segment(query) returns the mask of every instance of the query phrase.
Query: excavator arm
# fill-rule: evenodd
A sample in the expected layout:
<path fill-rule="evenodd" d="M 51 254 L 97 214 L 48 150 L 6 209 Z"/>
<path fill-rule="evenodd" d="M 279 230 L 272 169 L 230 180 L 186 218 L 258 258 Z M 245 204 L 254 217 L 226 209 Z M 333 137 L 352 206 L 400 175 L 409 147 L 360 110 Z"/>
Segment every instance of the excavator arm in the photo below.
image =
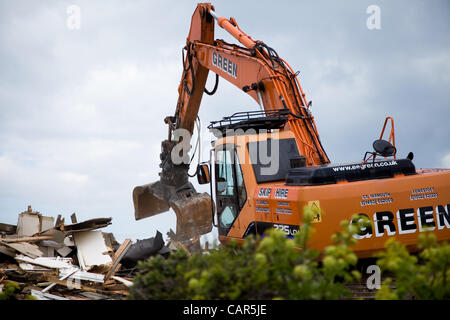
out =
<path fill-rule="evenodd" d="M 248 94 L 259 104 L 261 109 L 267 111 L 283 109 L 287 109 L 290 114 L 288 124 L 284 129 L 292 131 L 295 135 L 300 153 L 306 156 L 308 165 L 317 165 L 329 163 L 329 160 L 320 142 L 313 116 L 304 100 L 304 95 L 299 86 L 295 75 L 283 60 L 271 61 L 270 58 L 278 60 L 277 56 L 266 58 L 262 55 L 258 58 L 258 49 L 248 49 L 226 43 L 222 40 L 217 40 L 215 46 L 201 43 L 194 43 L 196 56 L 199 63 L 244 91 Z M 262 42 L 256 43 L 256 48 L 261 48 Z"/>
<path fill-rule="evenodd" d="M 171 120 L 176 122 L 172 129 L 184 128 L 192 134 L 194 123 L 197 117 L 209 70 L 238 87 L 248 94 L 265 110 L 288 109 L 291 115 L 287 129 L 294 132 L 300 152 L 307 157 L 307 165 L 318 165 L 330 162 L 321 144 L 315 123 L 304 94 L 297 77 L 289 65 L 271 48 L 261 41 L 256 41 L 242 31 L 234 18 L 227 19 L 216 15 L 213 7 L 209 4 L 199 3 L 193 15 L 191 26 L 185 49 L 187 53 L 184 59 L 182 78 L 178 89 L 179 95 L 175 116 L 170 119 L 166 117 L 166 124 Z M 214 20 L 241 43 L 244 47 L 226 43 L 222 40 L 214 40 Z"/>
<path fill-rule="evenodd" d="M 219 77 L 230 82 L 249 95 L 266 111 L 284 109 L 290 115 L 285 130 L 293 131 L 300 153 L 306 155 L 306 165 L 318 165 L 330 162 L 321 144 L 315 123 L 304 93 L 293 70 L 274 50 L 261 41 L 256 41 L 244 33 L 233 18 L 228 19 L 216 16 L 213 5 L 206 3 L 199 3 L 192 17 L 190 29 L 183 53 L 183 72 L 178 90 L 179 94 L 175 114 L 164 118 L 169 127 L 168 139 L 162 142 L 160 181 L 135 188 L 133 192 L 136 219 L 142 219 L 168 210 L 171 206 L 177 215 L 177 234 L 180 240 L 189 239 L 197 235 L 208 233 L 212 230 L 211 198 L 207 193 L 198 194 L 188 179 L 189 163 L 174 163 L 172 155 L 175 146 L 183 140 L 173 133 L 182 128 L 192 134 L 210 69 L 216 74 L 216 85 Z M 241 46 L 214 39 L 214 29 L 215 21 L 240 42 Z M 187 156 L 180 152 L 179 157 Z"/>
<path fill-rule="evenodd" d="M 195 123 L 208 76 L 209 69 L 199 62 L 194 51 L 193 43 L 201 43 L 210 45 L 214 45 L 214 19 L 209 13 L 213 8 L 211 4 L 207 3 L 200 3 L 197 7 L 192 17 L 190 30 L 186 41 L 186 45 L 183 51 L 183 71 L 182 76 L 178 90 L 179 95 L 175 115 L 175 119 L 176 123 L 170 123 L 168 118 L 165 120 L 170 126 L 175 125 L 171 128 L 183 128 L 187 130 L 192 134 Z M 186 56 L 184 53 L 186 50 Z"/>
<path fill-rule="evenodd" d="M 175 115 L 166 117 L 164 121 L 169 127 L 168 139 L 162 142 L 160 158 L 161 164 L 160 180 L 150 184 L 135 187 L 133 191 L 133 200 L 135 211 L 135 219 L 137 220 L 152 216 L 167 211 L 171 208 L 175 211 L 177 218 L 176 236 L 179 241 L 187 240 L 202 234 L 208 233 L 212 230 L 211 197 L 206 193 L 199 194 L 188 180 L 189 163 L 174 163 L 172 156 L 175 147 L 178 143 L 182 142 L 180 138 L 174 139 L 174 133 L 176 129 L 184 129 L 192 134 L 208 75 L 209 69 L 200 64 L 193 52 L 192 43 L 197 42 L 214 45 L 214 20 L 208 12 L 214 8 L 208 3 L 198 5 L 192 16 L 190 29 L 183 53 L 183 72 L 178 90 L 179 94 Z M 178 155 L 183 158 L 183 154 Z"/>

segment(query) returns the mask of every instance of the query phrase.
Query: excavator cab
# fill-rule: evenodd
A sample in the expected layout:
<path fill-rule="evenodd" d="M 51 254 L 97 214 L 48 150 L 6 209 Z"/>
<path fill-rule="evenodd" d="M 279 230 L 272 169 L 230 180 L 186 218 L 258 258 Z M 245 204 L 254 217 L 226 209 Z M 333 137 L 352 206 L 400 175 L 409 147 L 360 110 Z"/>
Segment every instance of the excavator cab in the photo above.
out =
<path fill-rule="evenodd" d="M 219 235 L 227 235 L 234 222 L 245 203 L 247 199 L 247 193 L 245 187 L 244 179 L 238 155 L 237 154 L 235 144 L 224 144 L 215 149 L 214 174 L 215 174 L 215 193 L 218 222 L 218 229 Z"/>
<path fill-rule="evenodd" d="M 246 224 L 245 219 L 254 215 L 251 199 L 259 185 L 277 181 L 282 182 L 291 166 L 304 166 L 304 157 L 300 156 L 296 145 L 295 138 L 291 132 L 285 131 L 279 131 L 287 124 L 287 118 L 284 110 L 275 110 L 271 111 L 259 111 L 239 112 L 218 121 L 212 121 L 208 128 L 217 137 L 209 163 L 213 163 L 211 176 L 215 177 L 211 194 L 216 205 L 217 223 L 219 239 L 225 241 L 231 238 L 240 239 L 237 235 Z M 260 216 L 260 220 L 272 219 L 268 210 Z M 258 230 L 262 231 L 270 225 L 266 223 L 258 223 Z M 253 233 L 252 225 L 246 235 Z M 256 214 L 260 215 L 262 210 Z"/>

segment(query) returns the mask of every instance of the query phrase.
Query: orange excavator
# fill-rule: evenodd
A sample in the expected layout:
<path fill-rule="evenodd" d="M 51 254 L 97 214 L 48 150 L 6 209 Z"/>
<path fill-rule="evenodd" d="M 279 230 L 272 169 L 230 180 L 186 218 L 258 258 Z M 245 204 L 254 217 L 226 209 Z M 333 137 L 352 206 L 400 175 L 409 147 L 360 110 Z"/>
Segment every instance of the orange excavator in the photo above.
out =
<path fill-rule="evenodd" d="M 225 243 L 233 238 L 243 242 L 248 235 L 262 236 L 270 228 L 282 229 L 290 238 L 302 227 L 304 207 L 314 208 L 313 224 L 316 230 L 311 240 L 311 247 L 320 250 L 331 243 L 331 235 L 339 230 L 341 220 L 351 221 L 354 238 L 360 239 L 354 250 L 359 257 L 368 257 L 382 248 L 389 237 L 394 237 L 414 251 L 420 231 L 434 231 L 438 241 L 450 240 L 450 169 L 415 169 L 412 152 L 406 158 L 398 158 L 395 144 L 394 121 L 391 117 L 386 118 L 380 137 L 373 143 L 374 150 L 366 153 L 361 161 L 352 163 L 332 164 L 322 146 L 310 106 L 293 69 L 273 49 L 263 42 L 255 40 L 241 30 L 234 18 L 227 19 L 216 15 L 214 7 L 209 3 L 199 3 L 193 14 L 185 48 L 183 50 L 183 68 L 175 114 L 164 119 L 169 128 L 168 139 L 162 142 L 160 181 L 137 187 L 132 191 L 136 220 L 174 209 L 177 217 L 177 236 L 179 240 L 186 240 L 211 232 L 213 226 L 218 228 L 219 241 Z M 259 111 L 240 112 L 211 123 L 208 127 L 217 138 L 210 153 L 210 161 L 197 166 L 196 175 L 199 183 L 210 183 L 210 193 L 198 193 L 188 179 L 190 142 L 203 94 L 214 94 L 220 77 L 227 80 L 252 97 L 260 107 Z M 240 45 L 232 44 L 214 38 L 215 22 L 239 41 Z M 205 87 L 209 71 L 216 73 L 216 85 L 210 93 Z M 388 140 L 383 139 L 384 133 L 390 127 Z"/>

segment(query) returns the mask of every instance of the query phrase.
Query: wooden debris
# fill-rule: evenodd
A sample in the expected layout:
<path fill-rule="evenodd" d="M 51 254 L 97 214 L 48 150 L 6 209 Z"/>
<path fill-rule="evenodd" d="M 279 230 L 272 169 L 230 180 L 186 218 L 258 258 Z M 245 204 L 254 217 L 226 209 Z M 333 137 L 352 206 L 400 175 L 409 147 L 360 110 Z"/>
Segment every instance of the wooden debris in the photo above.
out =
<path fill-rule="evenodd" d="M 102 234 L 105 240 L 105 243 L 108 248 L 112 248 L 116 246 L 120 246 L 120 242 L 119 244 L 112 233 L 108 233 L 102 232 Z"/>
<path fill-rule="evenodd" d="M 66 233 L 55 228 L 52 228 L 45 231 L 33 235 L 34 237 L 43 236 L 49 236 L 53 238 L 52 240 L 58 243 L 63 243 L 66 236 Z"/>
<path fill-rule="evenodd" d="M 46 240 L 51 240 L 55 238 L 52 236 L 37 236 L 35 237 L 19 237 L 5 238 L 1 239 L 2 242 L 11 243 L 26 242 L 30 243 L 31 242 L 36 242 Z"/>
<path fill-rule="evenodd" d="M 69 299 L 59 296 L 47 293 L 37 290 L 33 290 L 35 289 L 31 290 L 31 295 L 39 300 L 69 300 Z"/>
<path fill-rule="evenodd" d="M 62 243 L 51 240 L 42 240 L 44 241 L 40 241 L 39 244 L 42 248 L 42 246 L 47 247 L 51 247 L 55 249 L 59 249 L 63 247 L 63 244 L 60 244 Z"/>
<path fill-rule="evenodd" d="M 79 232 L 73 235 L 74 239 L 77 249 L 78 260 L 82 269 L 85 270 L 89 270 L 94 266 L 98 266 L 107 264 L 112 262 L 112 258 L 108 255 L 104 255 L 103 253 L 108 251 L 103 237 L 101 231 L 85 231 Z"/>
<path fill-rule="evenodd" d="M 96 273 L 88 272 L 81 270 L 77 270 L 77 271 L 69 276 L 71 279 L 82 280 L 91 282 L 104 283 L 104 276 L 105 275 Z M 71 271 L 68 269 L 61 269 L 60 271 L 60 275 L 63 276 L 67 275 Z"/>
<path fill-rule="evenodd" d="M 111 218 L 99 218 L 78 222 L 75 214 L 71 215 L 72 224 L 65 225 L 62 216 L 58 215 L 55 224 L 53 217 L 45 217 L 38 212 L 34 212 L 29 205 L 28 210 L 19 214 L 18 227 L 0 223 L 0 290 L 9 281 L 16 281 L 22 290 L 15 298 L 23 299 L 30 294 L 40 300 L 88 300 L 125 299 L 129 292 L 129 288 L 134 284 L 129 276 L 137 272 L 127 266 L 122 267 L 127 257 L 127 252 L 132 246 L 131 239 L 126 239 L 121 245 L 117 242 L 112 233 L 106 233 L 95 230 L 108 226 L 111 222 Z M 121 272 L 127 274 L 126 278 L 115 275 Z M 161 250 L 150 254 L 163 254 Z M 160 244 L 164 245 L 160 232 Z M 180 241 L 176 246 L 184 246 Z M 166 248 L 165 254 L 171 251 Z"/>
<path fill-rule="evenodd" d="M 70 295 L 66 293 L 64 293 L 64 297 L 70 300 L 79 300 L 83 301 L 84 299 L 84 301 L 89 300 L 94 300 L 91 298 L 89 298 L 80 294 L 78 295 L 70 294 Z M 94 294 L 93 292 L 92 294 Z"/>
<path fill-rule="evenodd" d="M 105 281 L 106 281 L 116 273 L 121 268 L 121 264 L 119 263 L 117 264 L 110 269 L 105 277 Z"/>
<path fill-rule="evenodd" d="M 37 233 L 44 231 L 53 227 L 54 223 L 54 217 L 48 217 L 44 216 L 38 212 L 32 211 L 31 206 L 28 206 L 28 210 L 19 214 L 16 233 L 20 237 L 27 236 L 31 236 Z"/>
<path fill-rule="evenodd" d="M 55 224 L 54 228 L 55 226 L 55 228 L 59 228 L 60 226 L 64 224 L 64 220 L 65 219 L 61 218 L 61 214 L 60 213 L 57 217 Z"/>
<path fill-rule="evenodd" d="M 108 295 L 96 293 L 90 292 L 81 292 L 80 295 L 81 295 L 92 300 L 104 300 L 111 299 Z"/>
<path fill-rule="evenodd" d="M 56 278 L 56 277 L 49 276 L 45 278 L 54 285 L 59 285 L 64 286 L 70 289 L 74 289 L 81 290 L 88 292 L 97 293 L 105 293 L 105 291 L 100 290 L 93 287 L 87 286 L 80 283 L 65 280 Z"/>
<path fill-rule="evenodd" d="M 35 258 L 43 256 L 43 255 L 42 251 L 40 251 L 38 246 L 30 243 L 9 243 L 5 242 L 2 240 L 0 240 L 0 245 L 6 246 L 32 258 Z"/>
<path fill-rule="evenodd" d="M 111 222 L 112 218 L 98 218 L 96 219 L 86 220 L 86 221 L 74 224 L 61 226 L 61 231 L 72 232 L 76 232 L 89 231 L 105 227 L 111 224 Z"/>
<path fill-rule="evenodd" d="M 120 262 L 120 261 L 130 247 L 131 245 L 131 239 L 126 239 L 118 249 L 114 255 L 111 268 L 110 269 L 105 277 L 105 281 L 106 281 L 113 275 L 114 275 L 118 268 L 117 268 Z"/>
<path fill-rule="evenodd" d="M 15 234 L 16 232 L 17 227 L 13 225 L 8 224 L 0 223 L 0 233 L 4 233 L 8 235 L 9 234 Z"/>
<path fill-rule="evenodd" d="M 18 256 L 17 255 L 16 260 L 23 262 L 30 263 L 30 264 L 42 266 L 47 268 L 54 269 L 72 268 L 73 266 L 70 259 L 55 257 L 56 258 L 44 257 L 32 258 L 25 256 Z"/>
<path fill-rule="evenodd" d="M 41 283 L 37 283 L 36 286 L 39 287 L 46 287 L 50 285 L 51 284 L 53 283 L 49 282 L 39 282 Z"/>
<path fill-rule="evenodd" d="M 15 250 L 5 246 L 2 246 L 0 242 L 0 253 L 4 254 L 11 257 L 15 257 L 16 253 L 16 251 Z"/>
<path fill-rule="evenodd" d="M 69 271 L 67 275 L 62 276 L 58 281 L 62 281 L 68 278 L 76 272 L 77 272 L 77 269 L 75 268 Z M 49 286 L 42 290 L 42 292 L 45 292 L 49 290 L 58 283 L 54 282 L 56 281 L 52 281 L 47 279 L 49 281 L 53 283 L 49 285 Z M 65 281 L 65 283 L 69 283 L 69 281 Z"/>
<path fill-rule="evenodd" d="M 128 287 L 131 287 L 133 284 L 134 283 L 130 281 L 120 277 L 116 276 L 112 276 L 112 279 L 116 280 L 122 283 Z"/>
<path fill-rule="evenodd" d="M 75 244 L 71 236 L 70 237 L 68 236 L 64 238 L 63 244 L 66 246 L 71 247 L 75 247 Z"/>
<path fill-rule="evenodd" d="M 43 257 L 55 257 L 55 249 L 53 247 L 45 246 L 40 246 L 40 251 L 43 252 Z"/>
<path fill-rule="evenodd" d="M 192 253 L 201 253 L 200 236 L 196 236 L 194 239 L 180 241 L 176 234 L 174 233 L 172 229 L 170 229 L 170 231 L 166 233 L 170 239 L 171 243 L 168 248 L 174 249 L 174 247 L 176 248 L 180 248 L 185 251 L 190 257 Z"/>
<path fill-rule="evenodd" d="M 72 252 L 72 248 L 71 250 L 70 248 L 66 246 L 63 246 L 59 249 L 57 249 L 57 252 L 60 256 L 65 257 L 71 253 Z"/>
<path fill-rule="evenodd" d="M 19 262 L 19 266 L 21 270 L 28 271 L 51 271 L 52 269 L 39 266 L 28 263 L 23 262 Z"/>

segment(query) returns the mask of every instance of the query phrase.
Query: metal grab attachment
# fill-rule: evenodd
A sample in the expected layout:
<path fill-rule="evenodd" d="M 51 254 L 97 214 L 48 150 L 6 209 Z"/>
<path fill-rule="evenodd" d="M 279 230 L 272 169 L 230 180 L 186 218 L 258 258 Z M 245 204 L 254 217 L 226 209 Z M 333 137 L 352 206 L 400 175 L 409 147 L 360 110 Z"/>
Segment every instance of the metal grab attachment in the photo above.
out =
<path fill-rule="evenodd" d="M 187 174 L 188 166 L 182 165 L 174 165 L 170 159 L 170 153 L 175 143 L 166 140 L 162 142 L 161 166 L 163 170 L 160 174 L 160 181 L 135 187 L 133 191 L 133 201 L 135 212 L 135 219 L 138 220 L 156 215 L 167 211 L 171 208 L 175 211 L 177 218 L 177 239 L 181 241 L 191 239 L 197 236 L 211 232 L 212 228 L 211 203 L 211 197 L 206 193 L 198 193 L 190 182 L 187 181 Z"/>
<path fill-rule="evenodd" d="M 177 218 L 177 238 L 180 241 L 191 239 L 199 235 L 207 234 L 212 231 L 211 200 L 209 193 L 202 193 L 190 194 L 187 192 L 179 194 L 176 199 L 171 199 L 170 204 L 171 208 L 175 211 Z"/>
<path fill-rule="evenodd" d="M 208 193 L 197 193 L 192 185 L 181 190 L 177 190 L 173 187 L 164 185 L 160 180 L 153 183 L 135 187 L 133 191 L 133 200 L 135 211 L 135 219 L 138 220 L 156 215 L 168 211 L 170 207 L 174 210 L 177 218 L 177 225 L 176 229 L 177 239 L 181 241 L 191 239 L 197 236 L 209 233 L 212 229 L 211 202 L 211 198 Z"/>
<path fill-rule="evenodd" d="M 138 220 L 149 217 L 168 211 L 170 207 L 168 203 L 165 199 L 164 194 L 163 187 L 160 181 L 158 181 L 153 183 L 135 187 L 133 191 L 133 200 L 135 211 L 135 219 Z"/>

